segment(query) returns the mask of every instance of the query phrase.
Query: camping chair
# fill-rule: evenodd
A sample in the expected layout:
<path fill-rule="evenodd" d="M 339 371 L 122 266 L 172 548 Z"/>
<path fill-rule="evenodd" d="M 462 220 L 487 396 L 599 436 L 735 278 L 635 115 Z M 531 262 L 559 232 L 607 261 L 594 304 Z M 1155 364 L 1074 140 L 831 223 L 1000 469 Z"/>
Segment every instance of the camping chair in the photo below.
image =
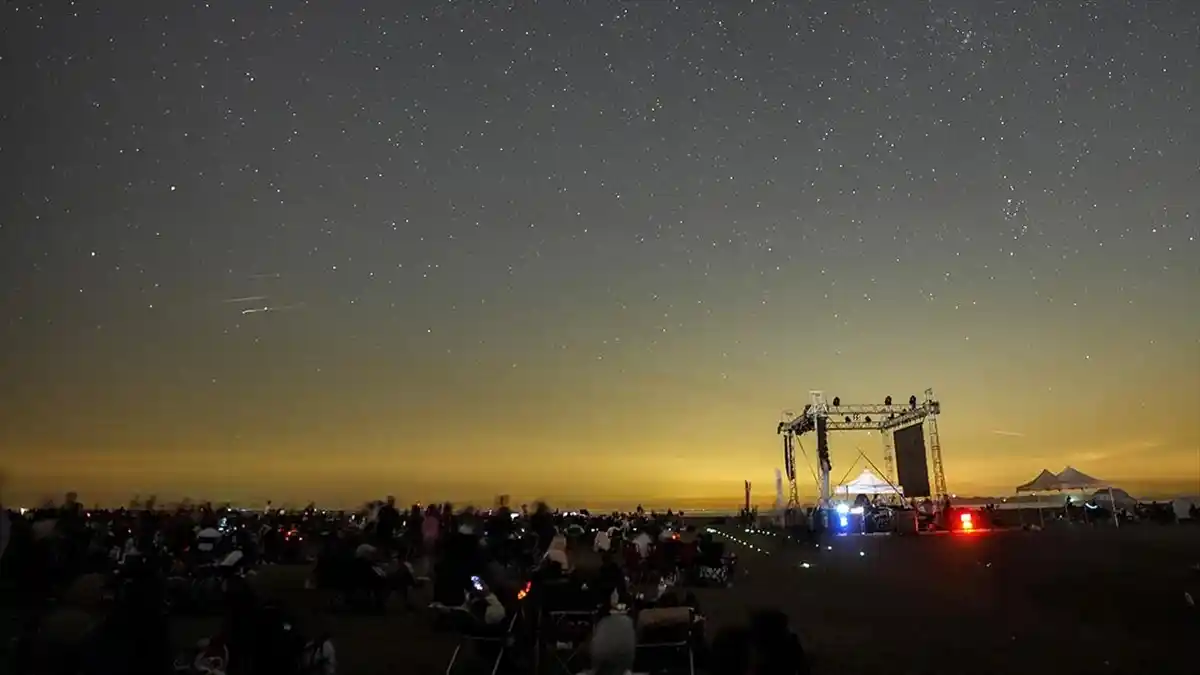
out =
<path fill-rule="evenodd" d="M 698 584 L 703 586 L 724 587 L 729 585 L 735 577 L 736 565 L 736 554 L 726 554 L 724 542 L 711 542 L 699 547 L 696 560 L 698 568 L 697 573 Z"/>
<path fill-rule="evenodd" d="M 647 608 L 637 614 L 638 643 L 635 669 L 639 672 L 658 672 L 681 669 L 681 660 L 686 660 L 686 672 L 690 675 L 695 673 L 692 643 L 693 628 L 696 620 L 694 609 L 689 607 Z"/>
<path fill-rule="evenodd" d="M 513 632 L 519 613 L 515 612 L 498 624 L 492 625 L 485 624 L 476 614 L 466 607 L 453 607 L 436 603 L 430 606 L 437 614 L 437 620 L 442 627 L 453 631 L 460 637 L 445 671 L 446 675 L 450 675 L 458 664 L 459 658 L 465 648 L 477 650 L 478 655 L 485 659 L 492 659 L 489 675 L 497 675 L 506 652 L 513 640 Z"/>
<path fill-rule="evenodd" d="M 549 651 L 551 668 L 563 675 L 572 675 L 582 670 L 585 664 L 579 663 L 586 658 L 586 647 L 600 615 L 594 611 L 549 611 L 543 615 L 538 635 L 537 664 L 535 670 L 540 673 L 540 663 L 542 651 Z"/>

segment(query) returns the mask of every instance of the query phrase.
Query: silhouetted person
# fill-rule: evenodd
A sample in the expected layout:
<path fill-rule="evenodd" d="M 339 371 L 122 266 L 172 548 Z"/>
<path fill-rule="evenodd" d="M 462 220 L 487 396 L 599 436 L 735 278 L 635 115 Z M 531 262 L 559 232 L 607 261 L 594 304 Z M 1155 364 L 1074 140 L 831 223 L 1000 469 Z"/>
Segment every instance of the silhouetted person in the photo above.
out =
<path fill-rule="evenodd" d="M 542 502 L 537 502 L 534 513 L 530 518 L 530 528 L 536 535 L 538 539 L 538 555 L 544 554 L 548 549 L 556 533 L 554 518 L 547 505 Z"/>
<path fill-rule="evenodd" d="M 408 559 L 412 559 L 419 555 L 422 549 L 423 540 L 422 531 L 422 527 L 424 518 L 421 508 L 418 504 L 413 504 L 407 517 L 404 524 L 404 536 Z"/>
<path fill-rule="evenodd" d="M 709 672 L 713 675 L 750 675 L 751 671 L 752 658 L 751 635 L 749 630 L 743 627 L 731 627 L 722 630 L 714 638 L 710 649 Z"/>
<path fill-rule="evenodd" d="M 377 515 L 376 532 L 382 547 L 390 551 L 394 544 L 394 538 L 401 525 L 401 517 L 395 506 L 395 500 L 394 496 L 388 496 L 385 504 L 379 508 Z"/>
<path fill-rule="evenodd" d="M 756 675 L 806 675 L 810 672 L 805 654 L 798 637 L 790 630 L 788 617 L 778 610 L 765 610 L 752 615 L 750 623 L 750 632 L 753 649 Z"/>

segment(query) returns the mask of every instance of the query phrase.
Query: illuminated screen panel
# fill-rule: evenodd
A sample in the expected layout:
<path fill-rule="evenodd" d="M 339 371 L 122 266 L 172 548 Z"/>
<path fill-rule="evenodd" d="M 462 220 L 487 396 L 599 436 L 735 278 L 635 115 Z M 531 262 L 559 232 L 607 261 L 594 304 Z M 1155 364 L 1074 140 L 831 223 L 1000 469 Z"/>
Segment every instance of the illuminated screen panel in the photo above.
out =
<path fill-rule="evenodd" d="M 894 449 L 899 483 L 906 497 L 913 498 L 930 497 L 931 492 L 924 435 L 922 423 L 895 431 L 894 436 Z"/>

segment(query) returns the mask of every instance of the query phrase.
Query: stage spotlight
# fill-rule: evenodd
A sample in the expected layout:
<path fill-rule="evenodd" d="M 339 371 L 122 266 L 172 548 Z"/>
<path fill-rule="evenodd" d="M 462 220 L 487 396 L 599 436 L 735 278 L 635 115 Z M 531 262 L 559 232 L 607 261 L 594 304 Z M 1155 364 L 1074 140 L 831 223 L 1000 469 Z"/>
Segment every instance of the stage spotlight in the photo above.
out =
<path fill-rule="evenodd" d="M 915 395 L 911 395 L 909 399 L 909 404 L 911 409 L 916 409 L 917 405 L 917 399 Z"/>
<path fill-rule="evenodd" d="M 887 396 L 885 399 L 885 405 L 887 406 L 891 406 L 893 400 L 891 396 Z"/>
<path fill-rule="evenodd" d="M 834 407 L 836 407 L 840 406 L 840 397 L 835 396 L 833 399 L 832 403 Z M 914 399 L 915 401 L 915 396 Z"/>

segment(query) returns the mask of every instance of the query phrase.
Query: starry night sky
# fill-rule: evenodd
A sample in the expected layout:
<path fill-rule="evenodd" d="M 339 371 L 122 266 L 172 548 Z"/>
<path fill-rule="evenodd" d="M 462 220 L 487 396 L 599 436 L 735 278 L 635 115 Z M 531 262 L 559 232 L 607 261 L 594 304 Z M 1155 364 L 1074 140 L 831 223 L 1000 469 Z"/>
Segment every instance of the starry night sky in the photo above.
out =
<path fill-rule="evenodd" d="M 585 503 L 736 504 L 746 478 L 768 500 L 781 442 L 774 432 L 781 410 L 802 408 L 813 388 L 863 404 L 935 388 L 949 488 L 956 493 L 997 493 L 1065 463 L 1137 491 L 1200 490 L 1200 3 L 975 1 L 647 2 L 27 2 L 0 6 L 0 163 L 6 183 L 0 210 L 0 450 L 11 498 L 28 500 L 76 489 L 85 501 L 124 501 L 134 493 L 244 501 L 360 503 L 367 498 L 486 500 L 495 494 Z M 878 438 L 863 433 L 832 438 L 835 481 L 863 450 L 882 466 Z M 802 491 L 815 492 L 808 469 L 800 468 Z"/>

